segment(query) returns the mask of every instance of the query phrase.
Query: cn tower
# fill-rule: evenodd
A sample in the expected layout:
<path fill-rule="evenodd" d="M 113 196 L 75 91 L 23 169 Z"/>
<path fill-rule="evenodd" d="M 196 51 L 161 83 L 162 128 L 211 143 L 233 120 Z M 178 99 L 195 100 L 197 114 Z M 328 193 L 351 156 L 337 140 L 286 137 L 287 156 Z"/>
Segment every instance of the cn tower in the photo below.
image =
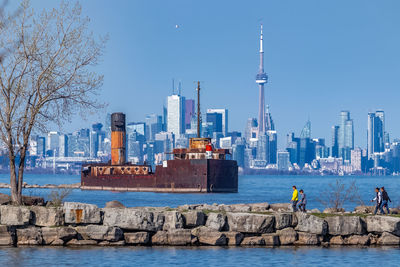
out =
<path fill-rule="evenodd" d="M 264 71 L 264 62 L 263 41 L 263 27 L 261 23 L 260 47 L 259 53 L 260 55 L 259 71 L 256 77 L 256 82 L 259 86 L 259 104 L 258 125 L 258 135 L 259 135 L 265 132 L 265 124 L 266 120 L 265 115 L 265 103 L 264 86 L 267 82 L 268 78 L 267 74 Z"/>

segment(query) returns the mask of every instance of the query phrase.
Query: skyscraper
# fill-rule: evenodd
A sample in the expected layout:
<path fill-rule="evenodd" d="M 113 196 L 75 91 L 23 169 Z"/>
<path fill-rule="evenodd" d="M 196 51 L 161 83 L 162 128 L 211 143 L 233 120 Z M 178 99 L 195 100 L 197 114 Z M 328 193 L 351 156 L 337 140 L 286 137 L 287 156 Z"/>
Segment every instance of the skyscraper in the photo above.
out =
<path fill-rule="evenodd" d="M 269 109 L 269 105 L 267 105 L 266 112 L 266 123 L 265 130 L 267 131 L 271 130 L 273 131 L 275 130 L 275 126 L 270 112 Z"/>
<path fill-rule="evenodd" d="M 338 158 L 339 156 L 339 144 L 338 140 L 339 134 L 339 126 L 332 126 L 332 141 L 331 156 L 335 158 Z"/>
<path fill-rule="evenodd" d="M 207 128 L 208 126 L 210 131 L 211 137 L 214 132 L 218 133 L 222 133 L 223 127 L 222 123 L 223 125 L 222 115 L 221 113 L 217 113 L 215 112 L 211 113 L 207 112 L 206 115 Z"/>
<path fill-rule="evenodd" d="M 384 140 L 385 132 L 384 128 L 385 124 L 384 112 L 383 110 L 379 110 L 374 113 L 372 112 L 368 113 L 368 119 L 367 142 L 367 147 L 368 159 L 372 158 L 373 153 L 379 152 L 383 152 L 384 150 Z"/>
<path fill-rule="evenodd" d="M 192 99 L 186 99 L 185 102 L 185 127 L 186 129 L 190 129 L 191 125 L 191 120 L 194 115 L 195 117 L 195 101 Z"/>
<path fill-rule="evenodd" d="M 228 110 L 226 109 L 207 109 L 207 113 L 217 113 L 221 114 L 222 118 L 222 132 L 224 136 L 227 136 L 228 132 Z"/>
<path fill-rule="evenodd" d="M 263 26 L 261 25 L 260 46 L 259 55 L 260 53 L 259 71 L 257 75 L 256 76 L 256 82 L 259 86 L 259 104 L 258 125 L 258 133 L 260 134 L 265 132 L 266 121 L 265 114 L 265 101 L 264 88 L 264 84 L 267 83 L 268 77 L 266 73 L 264 71 L 264 62 L 263 41 Z"/>
<path fill-rule="evenodd" d="M 178 136 L 185 133 L 185 98 L 179 95 L 173 94 L 175 95 L 168 96 L 167 101 L 167 131 L 172 133 L 177 136 Z"/>
<path fill-rule="evenodd" d="M 343 157 L 343 160 L 349 160 L 349 162 L 351 158 L 350 156 L 350 152 L 354 147 L 354 130 L 353 121 L 350 117 L 350 112 L 348 111 L 341 111 L 340 118 L 339 134 L 338 138 L 339 150 L 339 157 Z"/>

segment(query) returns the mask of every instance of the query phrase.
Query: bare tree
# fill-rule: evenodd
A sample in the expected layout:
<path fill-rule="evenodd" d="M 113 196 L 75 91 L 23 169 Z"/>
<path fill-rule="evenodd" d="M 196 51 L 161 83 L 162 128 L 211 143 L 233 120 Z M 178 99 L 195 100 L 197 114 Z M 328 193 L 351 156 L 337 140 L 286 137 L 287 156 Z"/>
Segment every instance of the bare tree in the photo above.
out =
<path fill-rule="evenodd" d="M 80 4 L 61 3 L 59 8 L 48 11 L 44 10 L 39 14 L 34 13 L 28 1 L 23 1 L 20 8 L 21 12 L 15 17 L 11 17 L 7 26 L 0 29 L 0 47 L 7 47 L 6 55 L 0 63 L 0 137 L 8 150 L 10 169 L 11 198 L 13 203 L 22 205 L 22 190 L 24 169 L 30 136 L 32 132 L 46 131 L 46 125 L 53 123 L 59 124 L 69 120 L 73 114 L 79 113 L 83 115 L 85 111 L 102 107 L 96 98 L 103 80 L 102 76 L 90 71 L 90 68 L 97 64 L 104 48 L 105 38 L 95 38 L 88 28 L 89 19 L 82 17 Z"/>
<path fill-rule="evenodd" d="M 328 189 L 322 191 L 320 195 L 316 200 L 321 203 L 325 208 L 332 208 L 336 210 L 336 211 L 340 211 L 343 207 L 344 203 L 349 202 L 356 203 L 360 205 L 365 205 L 360 195 L 358 187 L 355 180 L 351 181 L 351 183 L 347 186 L 338 178 L 334 184 L 328 184 Z"/>

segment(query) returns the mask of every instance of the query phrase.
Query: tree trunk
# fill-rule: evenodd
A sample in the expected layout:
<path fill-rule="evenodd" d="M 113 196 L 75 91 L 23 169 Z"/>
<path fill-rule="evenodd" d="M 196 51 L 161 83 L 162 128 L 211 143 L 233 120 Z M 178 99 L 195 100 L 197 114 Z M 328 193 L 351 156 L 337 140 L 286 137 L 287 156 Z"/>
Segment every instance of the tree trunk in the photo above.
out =
<path fill-rule="evenodd" d="M 22 203 L 22 197 L 23 181 L 23 177 L 25 165 L 26 153 L 26 146 L 24 146 L 20 153 L 20 161 L 18 171 L 18 187 L 17 191 L 18 195 Z"/>
<path fill-rule="evenodd" d="M 10 151 L 9 155 L 10 173 L 10 182 L 11 190 L 10 188 L 11 194 L 11 200 L 13 204 L 22 205 L 22 196 L 19 192 L 18 183 L 16 172 L 15 159 L 15 157 Z"/>

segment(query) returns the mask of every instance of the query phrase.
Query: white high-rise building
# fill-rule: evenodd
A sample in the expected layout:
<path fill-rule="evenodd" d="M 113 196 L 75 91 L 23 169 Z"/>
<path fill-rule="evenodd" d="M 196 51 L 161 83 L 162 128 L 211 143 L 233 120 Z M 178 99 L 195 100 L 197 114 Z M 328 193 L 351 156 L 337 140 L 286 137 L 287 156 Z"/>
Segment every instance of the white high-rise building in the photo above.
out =
<path fill-rule="evenodd" d="M 58 155 L 59 145 L 59 133 L 55 131 L 52 131 L 48 133 L 47 144 L 46 143 L 46 148 L 47 152 L 49 150 L 53 151 L 55 155 L 53 156 L 57 156 Z"/>
<path fill-rule="evenodd" d="M 176 94 L 167 97 L 167 131 L 172 133 L 176 136 L 178 136 L 185 133 L 185 97 L 179 96 L 181 95 L 174 95 Z"/>
<path fill-rule="evenodd" d="M 228 110 L 226 109 L 207 109 L 207 113 L 217 113 L 222 114 L 222 132 L 224 136 L 227 136 L 228 132 Z"/>

